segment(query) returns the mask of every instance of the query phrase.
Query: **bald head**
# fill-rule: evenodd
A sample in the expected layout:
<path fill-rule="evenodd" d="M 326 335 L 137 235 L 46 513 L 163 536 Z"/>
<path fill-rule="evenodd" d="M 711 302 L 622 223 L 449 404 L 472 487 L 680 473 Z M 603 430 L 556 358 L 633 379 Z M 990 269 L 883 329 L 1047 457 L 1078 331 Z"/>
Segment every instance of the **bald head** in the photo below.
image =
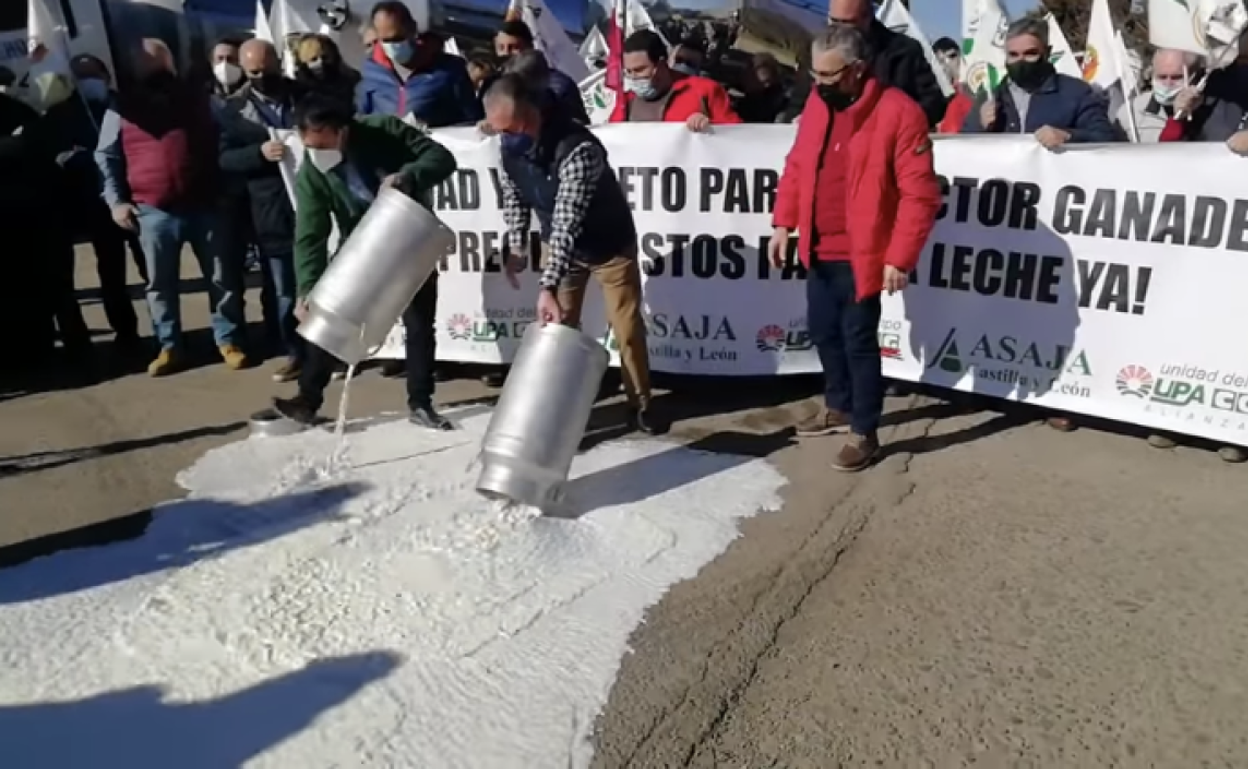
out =
<path fill-rule="evenodd" d="M 869 27 L 874 17 L 871 0 L 830 0 L 828 19 L 830 23 L 837 23 L 850 24 L 865 30 Z"/>
<path fill-rule="evenodd" d="M 158 38 L 143 38 L 134 57 L 134 73 L 140 80 L 147 81 L 166 79 L 176 74 L 176 68 L 173 53 L 167 44 Z"/>
<path fill-rule="evenodd" d="M 247 77 L 252 78 L 280 74 L 280 61 L 275 46 L 267 41 L 256 38 L 244 42 L 239 50 L 239 63 Z"/>

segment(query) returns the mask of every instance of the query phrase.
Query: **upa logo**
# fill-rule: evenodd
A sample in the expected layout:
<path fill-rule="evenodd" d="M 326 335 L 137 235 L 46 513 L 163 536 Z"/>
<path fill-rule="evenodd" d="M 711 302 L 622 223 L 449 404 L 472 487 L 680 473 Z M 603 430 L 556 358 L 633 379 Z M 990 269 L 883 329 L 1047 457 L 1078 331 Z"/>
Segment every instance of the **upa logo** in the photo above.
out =
<path fill-rule="evenodd" d="M 472 335 L 473 319 L 465 314 L 459 313 L 450 317 L 447 322 L 447 330 L 450 337 L 456 340 L 468 340 Z"/>
<path fill-rule="evenodd" d="M 1144 399 L 1148 399 L 1153 392 L 1155 380 L 1154 376 L 1147 368 L 1136 365 L 1129 365 L 1122 368 L 1117 374 L 1115 380 L 1115 385 L 1120 395 Z"/>
<path fill-rule="evenodd" d="M 786 330 L 781 326 L 774 324 L 769 324 L 762 327 L 758 332 L 756 336 L 756 344 L 759 351 L 764 352 L 777 352 L 783 350 L 786 333 Z"/>
<path fill-rule="evenodd" d="M 759 329 L 756 335 L 756 347 L 762 352 L 798 352 L 813 349 L 813 343 L 807 330 L 804 317 L 789 321 L 788 328 L 775 324 L 768 324 Z"/>

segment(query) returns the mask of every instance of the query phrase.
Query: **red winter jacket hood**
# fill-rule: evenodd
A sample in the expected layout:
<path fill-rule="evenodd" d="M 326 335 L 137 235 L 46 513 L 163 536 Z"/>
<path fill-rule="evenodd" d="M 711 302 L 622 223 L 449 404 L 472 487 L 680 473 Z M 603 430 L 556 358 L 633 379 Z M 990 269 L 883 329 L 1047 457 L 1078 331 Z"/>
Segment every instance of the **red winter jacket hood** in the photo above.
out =
<path fill-rule="evenodd" d="M 924 111 L 900 90 L 882 87 L 872 78 L 855 104 L 835 119 L 853 121 L 848 157 L 846 205 L 851 258 L 859 300 L 881 292 L 885 264 L 908 273 L 917 265 L 943 200 L 933 164 L 932 144 Z M 809 267 L 818 163 L 829 134 L 830 111 L 813 89 L 798 123 L 796 137 L 777 188 L 773 225 L 799 231 L 799 257 Z"/>
<path fill-rule="evenodd" d="M 727 93 L 719 84 L 708 78 L 680 74 L 673 71 L 673 82 L 663 116 L 663 122 L 684 122 L 691 116 L 700 112 L 706 115 L 712 125 L 739 124 L 743 121 L 733 110 Z M 617 99 L 609 123 L 627 122 L 628 107 L 637 96 L 631 92 L 624 94 L 624 99 Z"/>

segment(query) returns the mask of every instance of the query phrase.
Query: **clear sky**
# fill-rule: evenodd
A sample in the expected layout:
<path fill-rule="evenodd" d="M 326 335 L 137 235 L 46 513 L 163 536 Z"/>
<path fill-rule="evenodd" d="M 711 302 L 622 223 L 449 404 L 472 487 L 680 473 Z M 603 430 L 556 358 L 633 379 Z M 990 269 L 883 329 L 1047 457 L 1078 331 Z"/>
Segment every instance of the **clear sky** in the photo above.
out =
<path fill-rule="evenodd" d="M 933 41 L 943 36 L 947 36 L 957 40 L 960 34 L 962 0 L 911 0 L 910 7 L 912 15 L 929 40 Z M 1034 0 L 1005 0 L 1006 9 L 1012 19 L 1024 14 L 1039 3 Z"/>

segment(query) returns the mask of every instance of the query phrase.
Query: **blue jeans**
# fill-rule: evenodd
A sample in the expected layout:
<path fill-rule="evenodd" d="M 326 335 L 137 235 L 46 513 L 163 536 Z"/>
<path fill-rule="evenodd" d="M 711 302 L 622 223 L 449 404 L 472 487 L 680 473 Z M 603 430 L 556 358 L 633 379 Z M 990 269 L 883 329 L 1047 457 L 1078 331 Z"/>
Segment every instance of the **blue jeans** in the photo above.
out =
<path fill-rule="evenodd" d="M 874 438 L 879 425 L 883 409 L 884 391 L 878 336 L 881 308 L 879 294 L 857 302 L 852 265 L 848 262 L 818 262 L 813 255 L 807 277 L 808 329 L 820 359 L 825 379 L 825 403 L 828 409 L 839 411 L 850 416 L 852 431 L 857 435 Z"/>
<path fill-rule="evenodd" d="M 241 276 L 237 267 L 229 264 L 223 257 L 215 215 L 211 210 L 176 214 L 144 205 L 139 205 L 139 239 L 147 266 L 148 278 L 146 296 L 155 336 L 163 350 L 179 347 L 182 342 L 180 308 L 181 252 L 184 245 L 190 244 L 208 288 L 213 333 L 217 345 L 241 345 L 244 328 Z"/>
<path fill-rule="evenodd" d="M 296 286 L 292 252 L 282 254 L 261 256 L 259 261 L 263 279 L 261 303 L 265 325 L 271 339 L 279 342 L 286 356 L 295 360 L 303 360 L 303 340 L 296 332 L 298 323 L 294 315 L 296 299 Z"/>

